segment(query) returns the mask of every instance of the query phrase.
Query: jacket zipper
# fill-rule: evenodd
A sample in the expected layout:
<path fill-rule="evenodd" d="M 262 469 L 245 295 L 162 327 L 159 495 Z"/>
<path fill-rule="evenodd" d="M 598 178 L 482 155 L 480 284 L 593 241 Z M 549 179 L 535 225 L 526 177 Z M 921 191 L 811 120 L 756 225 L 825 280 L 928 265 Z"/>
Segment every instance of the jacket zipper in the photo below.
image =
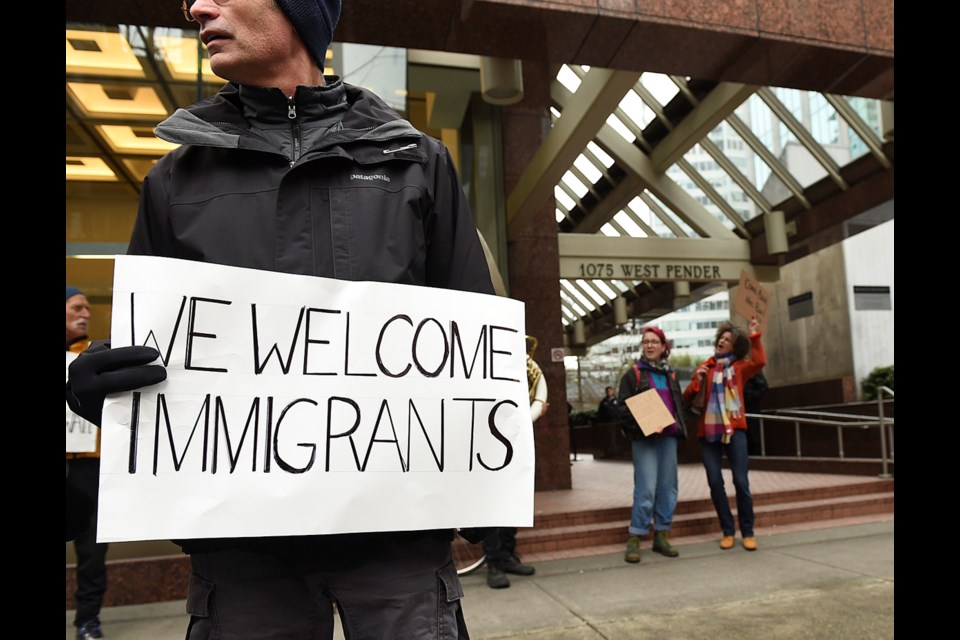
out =
<path fill-rule="evenodd" d="M 296 108 L 294 98 L 290 97 L 288 100 L 288 117 L 291 122 L 291 131 L 293 139 L 293 157 L 289 164 L 292 168 L 298 159 L 299 160 L 301 153 L 301 132 L 299 122 L 297 118 Z"/>
<path fill-rule="evenodd" d="M 416 143 L 412 143 L 401 147 L 390 149 L 386 149 L 381 152 L 385 155 L 395 153 L 401 151 L 407 150 L 413 148 L 415 148 L 419 145 Z"/>

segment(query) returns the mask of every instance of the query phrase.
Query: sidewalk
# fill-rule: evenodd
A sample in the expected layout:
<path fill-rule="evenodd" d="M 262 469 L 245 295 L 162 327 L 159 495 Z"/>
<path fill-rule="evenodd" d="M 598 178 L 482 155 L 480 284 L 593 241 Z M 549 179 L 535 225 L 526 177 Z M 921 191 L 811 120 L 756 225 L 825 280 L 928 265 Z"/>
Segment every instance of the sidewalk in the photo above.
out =
<path fill-rule="evenodd" d="M 673 640 L 864 639 L 894 638 L 894 517 L 879 522 L 770 534 L 758 531 L 759 550 L 749 554 L 738 545 L 731 551 L 721 551 L 714 540 L 678 545 L 681 555 L 673 560 L 650 552 L 646 545 L 640 565 L 625 564 L 621 552 L 536 563 L 537 575 L 528 578 L 511 576 L 512 588 L 494 591 L 486 586 L 484 569 L 462 578 L 465 594 L 463 605 L 472 640 Z M 101 618 L 107 640 L 182 640 L 188 623 L 183 601 L 107 608 Z M 73 611 L 66 611 L 66 640 L 74 638 Z"/>

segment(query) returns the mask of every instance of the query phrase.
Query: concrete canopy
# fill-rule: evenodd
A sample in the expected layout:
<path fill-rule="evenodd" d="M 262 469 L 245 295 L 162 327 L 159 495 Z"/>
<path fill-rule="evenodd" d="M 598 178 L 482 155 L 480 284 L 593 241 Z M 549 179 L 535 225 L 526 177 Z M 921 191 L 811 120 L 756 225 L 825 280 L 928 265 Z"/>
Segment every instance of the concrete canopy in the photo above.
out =
<path fill-rule="evenodd" d="M 556 80 L 549 91 L 559 117 L 524 178 L 507 197 L 508 235 L 513 238 L 526 221 L 527 213 L 561 190 L 574 206 L 560 205 L 559 233 L 736 240 L 749 246 L 749 265 L 773 268 L 843 238 L 853 217 L 893 198 L 893 4 L 880 0 L 819 0 L 800 7 L 768 2 L 721 4 L 701 0 L 644 2 L 541 0 L 347 0 L 334 40 L 498 57 L 561 65 L 579 76 L 587 90 L 575 93 Z M 847 164 L 837 162 L 770 86 L 816 92 L 870 150 Z M 67 22 L 185 27 L 179 2 L 72 0 L 65 5 Z M 812 182 L 799 180 L 776 151 L 770 149 L 737 113 L 747 100 L 761 100 L 826 175 Z M 639 315 L 670 311 L 673 298 L 669 281 L 625 278 L 615 286 Z M 754 183 L 709 135 L 722 122 L 769 168 L 776 189 Z M 737 184 L 759 215 L 745 217 L 720 194 L 712 180 L 685 158 L 698 146 Z M 578 317 L 589 319 L 591 341 L 609 333 L 615 291 L 591 283 L 589 287 L 609 300 L 580 315 L 565 307 L 564 324 Z M 650 123 L 625 122 L 635 139 L 628 140 L 609 123 L 612 116 L 626 122 L 620 102 L 630 91 L 656 113 Z M 786 255 L 770 255 L 762 215 L 774 210 L 784 211 L 789 245 Z M 850 97 L 884 100 L 881 131 L 874 131 L 851 107 Z M 647 74 L 660 74 L 674 81 L 679 91 L 668 104 L 657 102 L 640 79 Z M 447 94 L 433 106 L 436 118 L 455 122 L 466 103 Z M 592 162 L 603 178 L 592 181 L 576 161 L 581 157 L 596 158 L 597 152 L 610 156 L 614 163 Z M 579 197 L 562 178 L 570 171 L 589 191 Z M 692 282 L 691 296 L 706 295 L 715 282 Z M 693 190 L 666 175 L 673 166 L 688 177 Z M 631 202 L 651 212 L 646 220 L 631 209 Z M 68 153 L 72 117 L 68 107 Z M 454 73 L 468 85 L 470 74 Z M 586 285 L 566 284 L 568 290 Z"/>

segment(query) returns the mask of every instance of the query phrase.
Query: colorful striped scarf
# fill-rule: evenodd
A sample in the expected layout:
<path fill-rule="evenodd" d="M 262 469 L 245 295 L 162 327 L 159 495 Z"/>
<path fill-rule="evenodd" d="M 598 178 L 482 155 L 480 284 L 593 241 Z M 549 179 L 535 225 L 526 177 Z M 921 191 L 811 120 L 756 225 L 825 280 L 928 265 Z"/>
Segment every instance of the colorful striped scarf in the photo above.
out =
<path fill-rule="evenodd" d="M 711 382 L 711 392 L 704 416 L 704 434 L 706 442 L 720 442 L 724 444 L 728 444 L 733 433 L 732 419 L 742 417 L 742 410 L 735 380 L 735 370 L 732 364 L 735 358 L 732 354 L 715 358 L 715 366 Z"/>

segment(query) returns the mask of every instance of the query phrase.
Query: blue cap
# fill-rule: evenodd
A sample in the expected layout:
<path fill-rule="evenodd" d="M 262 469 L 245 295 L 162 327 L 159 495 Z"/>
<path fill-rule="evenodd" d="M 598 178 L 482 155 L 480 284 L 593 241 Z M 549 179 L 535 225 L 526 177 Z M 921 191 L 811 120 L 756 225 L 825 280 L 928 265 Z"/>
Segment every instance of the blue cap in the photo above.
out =
<path fill-rule="evenodd" d="M 72 297 L 76 295 L 83 294 L 83 292 L 77 288 L 66 284 L 66 300 L 68 300 Z"/>

